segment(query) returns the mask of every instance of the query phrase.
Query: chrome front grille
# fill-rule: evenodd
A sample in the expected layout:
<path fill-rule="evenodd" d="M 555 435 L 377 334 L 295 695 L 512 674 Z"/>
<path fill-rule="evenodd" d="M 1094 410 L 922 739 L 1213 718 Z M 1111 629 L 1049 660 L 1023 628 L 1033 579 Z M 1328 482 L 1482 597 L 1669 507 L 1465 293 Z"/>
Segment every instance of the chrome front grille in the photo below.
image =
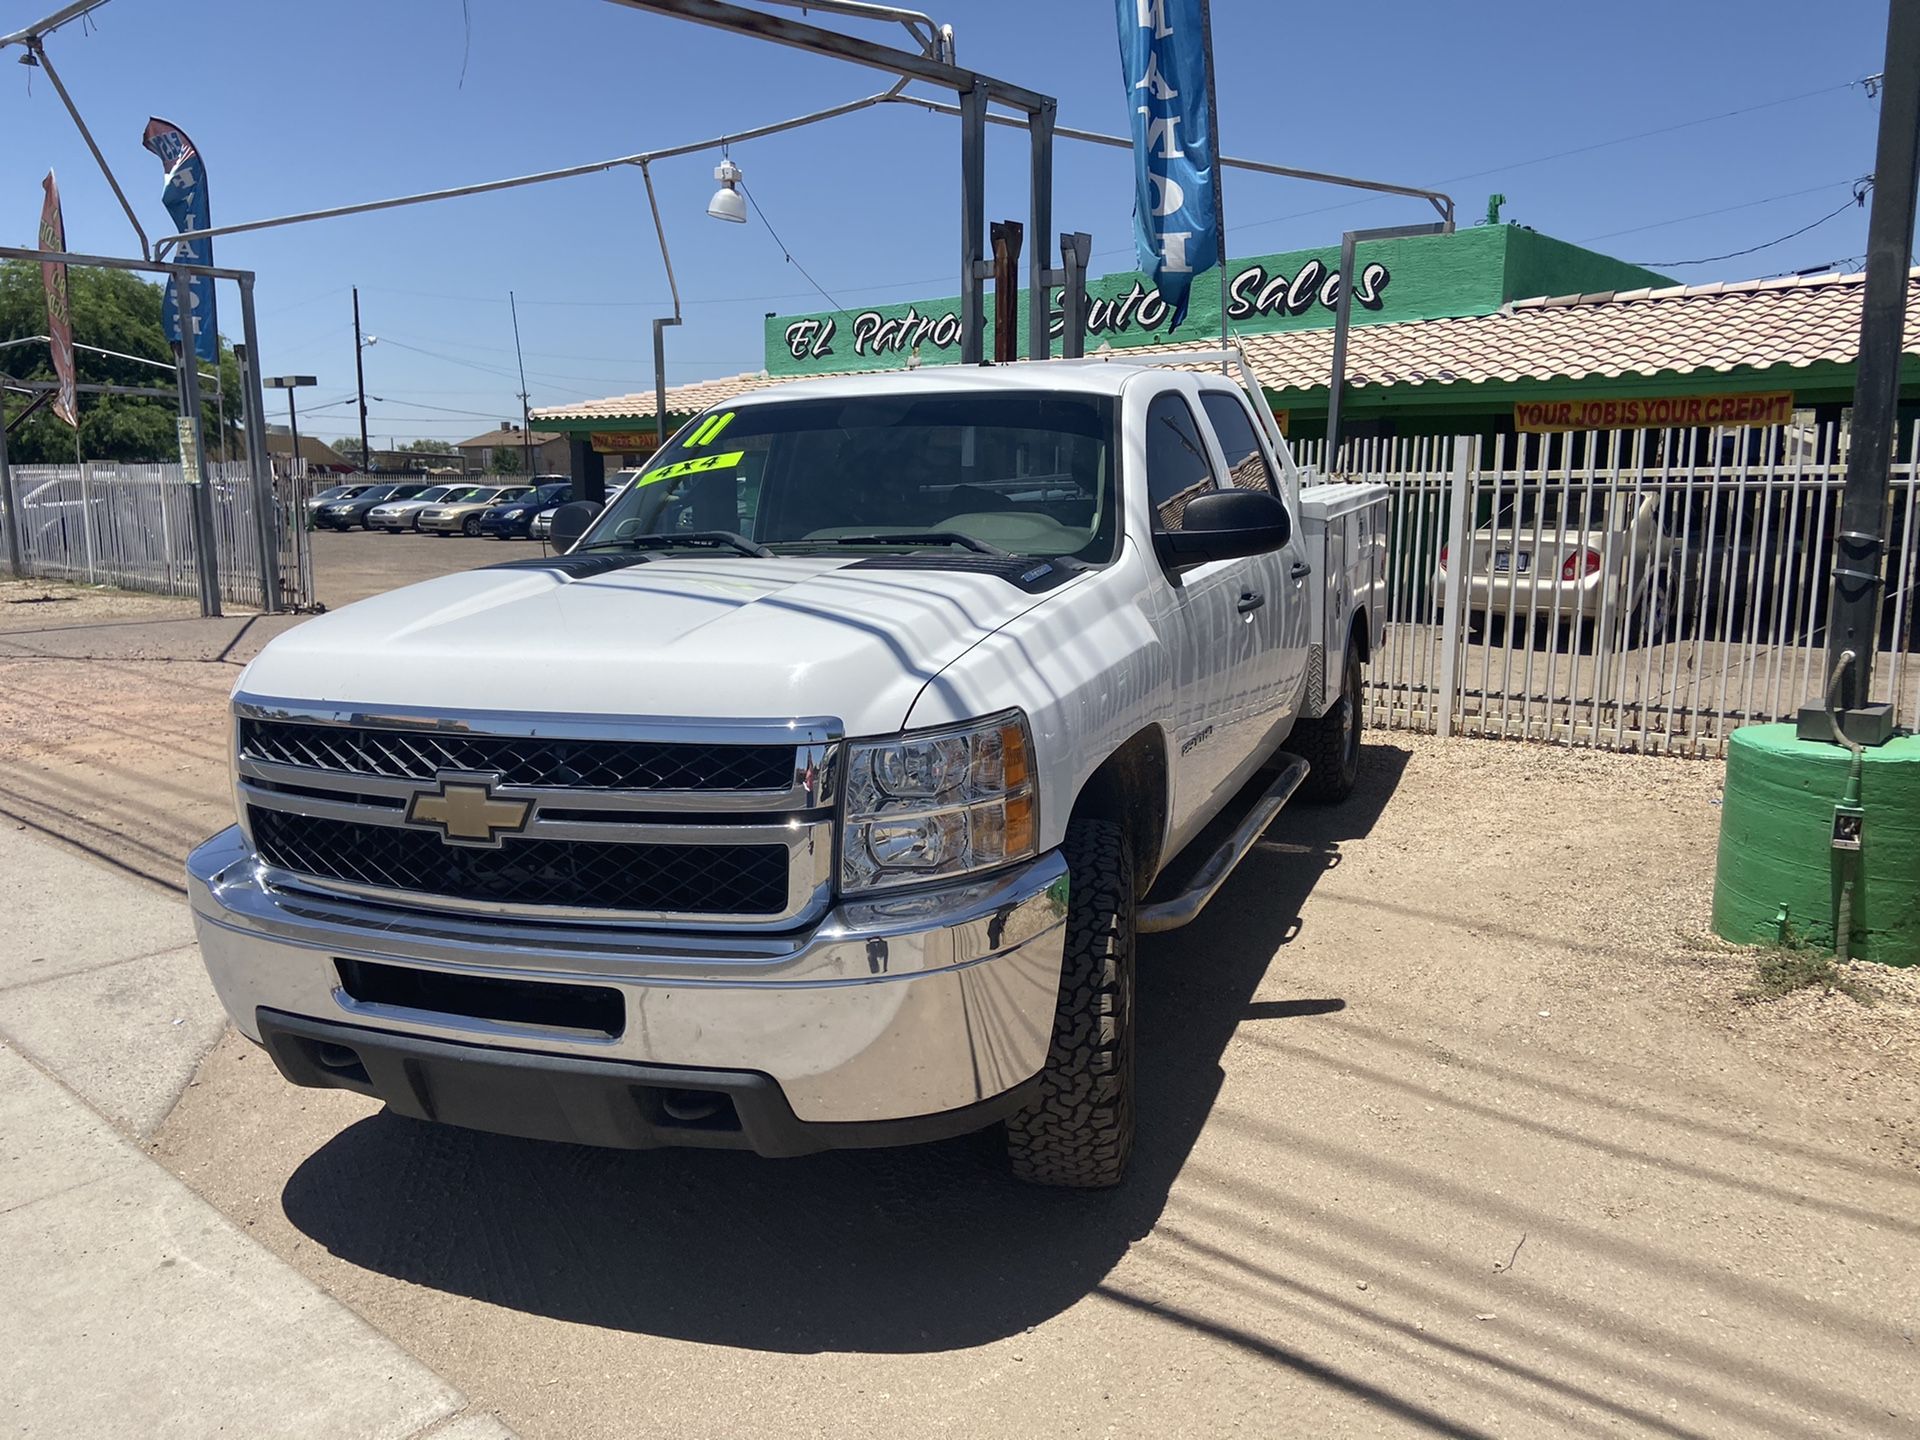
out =
<path fill-rule="evenodd" d="M 410 731 L 241 719 L 238 744 L 242 758 L 353 774 L 432 781 L 440 771 L 495 773 L 510 785 L 592 789 L 696 792 L 783 791 L 793 782 L 794 746 L 594 740 Z"/>
<path fill-rule="evenodd" d="M 787 906 L 788 851 L 784 844 L 738 845 L 634 844 L 532 839 L 503 842 L 497 849 L 449 845 L 433 832 L 395 826 L 362 824 L 254 806 L 249 819 L 257 851 L 266 864 L 289 872 L 375 888 L 510 904 L 585 909 L 745 915 L 763 919 L 781 914 Z"/>
<path fill-rule="evenodd" d="M 836 723 L 618 722 L 545 715 L 346 711 L 245 697 L 236 701 L 237 797 L 244 826 L 258 856 L 278 883 L 355 894 L 396 904 L 527 916 L 778 929 L 817 917 L 830 900 L 839 733 Z"/>

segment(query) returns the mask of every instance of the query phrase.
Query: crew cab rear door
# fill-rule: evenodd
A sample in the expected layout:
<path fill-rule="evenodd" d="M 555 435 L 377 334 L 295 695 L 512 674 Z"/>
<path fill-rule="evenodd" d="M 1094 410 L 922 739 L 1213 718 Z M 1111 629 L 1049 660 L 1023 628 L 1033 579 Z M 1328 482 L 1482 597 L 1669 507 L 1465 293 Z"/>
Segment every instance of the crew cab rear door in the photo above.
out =
<path fill-rule="evenodd" d="M 1269 726 L 1294 714 L 1304 685 L 1308 651 L 1310 608 L 1307 586 L 1314 566 L 1322 557 L 1308 554 L 1299 514 L 1280 479 L 1276 458 L 1270 454 L 1257 427 L 1244 392 L 1235 387 L 1230 389 L 1203 388 L 1200 405 L 1222 453 L 1228 485 L 1268 492 L 1288 507 L 1293 523 L 1292 537 L 1283 549 L 1254 557 L 1249 562 L 1262 581 L 1265 604 L 1253 613 L 1253 626 L 1264 653 L 1261 663 L 1262 680 L 1272 688 L 1261 704 Z"/>

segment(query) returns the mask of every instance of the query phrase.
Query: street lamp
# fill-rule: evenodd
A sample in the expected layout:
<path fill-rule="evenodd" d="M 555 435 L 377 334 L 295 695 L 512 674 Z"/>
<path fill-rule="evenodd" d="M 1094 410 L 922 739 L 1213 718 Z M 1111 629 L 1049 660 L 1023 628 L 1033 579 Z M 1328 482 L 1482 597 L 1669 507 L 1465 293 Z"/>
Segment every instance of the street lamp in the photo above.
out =
<path fill-rule="evenodd" d="M 721 183 L 707 207 L 707 213 L 713 218 L 734 223 L 745 223 L 747 219 L 746 206 L 739 187 L 743 177 L 741 170 L 728 158 L 724 158 L 714 172 L 714 178 Z"/>
<path fill-rule="evenodd" d="M 295 466 L 299 458 L 299 438 L 294 390 L 301 387 L 312 387 L 317 385 L 317 378 L 306 374 L 265 378 L 262 382 L 263 387 L 285 389 L 288 395 L 290 442 L 288 479 L 292 480 L 295 475 Z"/>

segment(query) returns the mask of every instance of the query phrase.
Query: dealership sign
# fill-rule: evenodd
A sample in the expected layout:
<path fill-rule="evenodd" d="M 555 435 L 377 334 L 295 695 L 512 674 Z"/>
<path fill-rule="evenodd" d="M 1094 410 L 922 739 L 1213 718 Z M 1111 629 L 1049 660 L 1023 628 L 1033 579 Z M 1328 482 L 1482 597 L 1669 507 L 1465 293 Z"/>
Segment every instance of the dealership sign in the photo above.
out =
<path fill-rule="evenodd" d="M 1576 399 L 1515 403 L 1514 428 L 1521 433 L 1553 433 L 1577 431 L 1709 427 L 1776 426 L 1788 423 L 1794 408 L 1792 391 L 1734 393 L 1617 399 Z"/>
<path fill-rule="evenodd" d="M 641 431 L 596 431 L 591 433 L 590 442 L 593 451 L 602 455 L 651 453 L 657 447 L 659 438 L 656 430 L 649 429 Z"/>
<path fill-rule="evenodd" d="M 770 318 L 766 322 L 766 366 L 770 373 L 781 375 L 898 368 L 906 363 L 957 363 L 961 328 L 959 300 L 949 299 Z M 1332 326 L 1341 283 L 1337 249 L 1262 256 L 1230 263 L 1227 290 L 1228 326 L 1243 333 Z M 1422 271 L 1417 254 L 1403 241 L 1366 246 L 1353 291 L 1355 323 L 1409 319 L 1495 308 L 1500 300 L 1480 301 L 1486 277 L 1457 265 Z M 1090 281 L 1085 349 L 1124 348 L 1219 333 L 1218 303 L 1211 286 L 1196 288 L 1187 320 L 1174 331 L 1172 305 L 1142 274 L 1130 273 Z M 1064 329 L 1060 290 L 1051 290 L 1049 335 L 1057 342 Z M 1020 295 L 1021 333 L 1025 334 L 1026 291 Z M 1409 264 L 1414 278 L 1409 284 L 1395 280 Z"/>

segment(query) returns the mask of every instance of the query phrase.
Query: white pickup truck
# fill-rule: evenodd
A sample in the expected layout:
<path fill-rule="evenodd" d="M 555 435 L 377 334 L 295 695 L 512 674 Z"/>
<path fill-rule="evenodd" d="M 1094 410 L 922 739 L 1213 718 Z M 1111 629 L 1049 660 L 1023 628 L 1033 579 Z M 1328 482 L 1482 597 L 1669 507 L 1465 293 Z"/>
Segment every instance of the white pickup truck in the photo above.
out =
<path fill-rule="evenodd" d="M 191 855 L 191 900 L 205 961 L 229 1015 L 293 1083 L 359 1090 L 409 1117 L 609 1147 L 732 1146 L 771 1156 L 935 1139 L 1002 1123 L 1015 1171 L 1036 1182 L 1099 1187 L 1122 1178 L 1133 1135 L 1135 934 L 1191 920 L 1291 795 L 1340 800 L 1359 766 L 1361 667 L 1383 635 L 1387 500 L 1380 486 L 1303 484 L 1269 412 L 1231 378 L 1232 351 L 1185 356 L 1193 370 L 1095 360 L 912 372 L 781 385 L 696 418 L 604 512 L 582 502 L 555 513 L 557 554 L 451 575 L 330 612 L 272 641 L 243 673 L 233 696 L 234 789 L 239 821 Z"/>

